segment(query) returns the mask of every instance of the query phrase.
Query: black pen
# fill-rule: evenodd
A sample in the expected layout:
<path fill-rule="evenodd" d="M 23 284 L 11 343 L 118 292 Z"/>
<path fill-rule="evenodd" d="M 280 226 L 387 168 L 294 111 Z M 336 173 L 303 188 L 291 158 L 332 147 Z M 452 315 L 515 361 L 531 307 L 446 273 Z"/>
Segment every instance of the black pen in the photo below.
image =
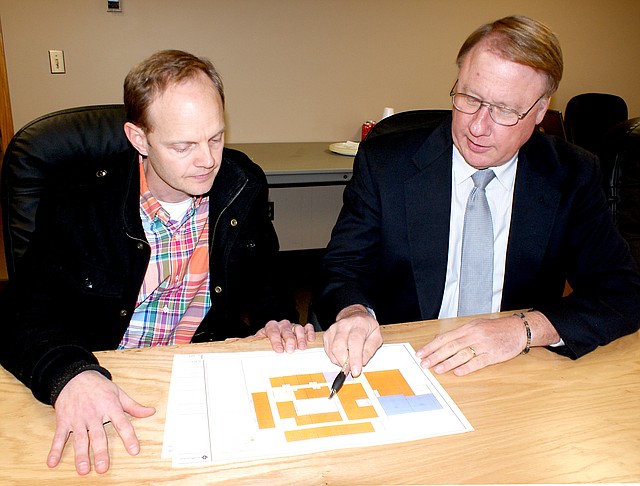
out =
<path fill-rule="evenodd" d="M 349 373 L 348 368 L 349 370 L 349 359 L 347 358 L 341 370 L 335 378 L 331 387 L 330 394 L 328 398 L 332 399 L 335 394 L 340 390 L 345 381 L 347 376 Z"/>

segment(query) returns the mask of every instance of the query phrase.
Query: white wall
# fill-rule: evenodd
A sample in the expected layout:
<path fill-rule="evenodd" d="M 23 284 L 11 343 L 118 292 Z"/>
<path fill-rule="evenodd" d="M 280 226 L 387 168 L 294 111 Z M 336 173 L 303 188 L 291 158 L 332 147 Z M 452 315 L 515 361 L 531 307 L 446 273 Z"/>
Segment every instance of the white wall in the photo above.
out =
<path fill-rule="evenodd" d="M 398 111 L 416 108 L 449 108 L 448 93 L 456 74 L 454 59 L 460 44 L 477 25 L 515 12 L 532 16 L 550 25 L 563 43 L 566 65 L 565 78 L 551 106 L 562 111 L 570 97 L 581 92 L 600 91 L 623 95 L 629 106 L 631 116 L 640 116 L 640 0 L 457 0 L 122 0 L 122 14 L 107 13 L 107 0 L 0 0 L 0 18 L 2 22 L 15 130 L 37 116 L 58 109 L 85 104 L 121 102 L 121 82 L 132 65 L 158 49 L 179 48 L 210 58 L 221 71 L 227 90 L 228 142 L 298 141 L 329 141 L 354 139 L 363 120 L 379 117 L 385 105 Z M 47 50 L 60 48 L 66 53 L 67 75 L 50 75 Z"/>

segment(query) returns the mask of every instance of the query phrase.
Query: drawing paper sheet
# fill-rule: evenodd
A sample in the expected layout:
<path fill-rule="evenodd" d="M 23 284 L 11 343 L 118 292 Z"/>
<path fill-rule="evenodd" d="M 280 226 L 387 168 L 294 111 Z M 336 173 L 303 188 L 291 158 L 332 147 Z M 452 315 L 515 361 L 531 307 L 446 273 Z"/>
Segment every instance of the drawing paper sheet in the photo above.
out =
<path fill-rule="evenodd" d="M 339 393 L 329 400 L 330 386 L 340 369 L 328 359 L 323 349 L 310 349 L 289 354 L 280 354 L 270 351 L 174 355 L 167 411 L 162 458 L 172 458 L 174 466 L 219 464 L 348 448 L 379 445 L 471 431 L 472 427 L 455 404 L 429 371 L 421 368 L 411 344 L 383 344 L 356 380 L 349 376 Z"/>

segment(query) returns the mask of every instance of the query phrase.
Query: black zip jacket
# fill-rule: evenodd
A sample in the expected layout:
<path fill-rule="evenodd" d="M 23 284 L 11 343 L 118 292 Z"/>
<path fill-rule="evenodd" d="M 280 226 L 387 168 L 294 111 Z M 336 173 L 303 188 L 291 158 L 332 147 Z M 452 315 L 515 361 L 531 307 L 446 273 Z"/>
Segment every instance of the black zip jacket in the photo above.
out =
<path fill-rule="evenodd" d="M 40 202 L 30 246 L 16 269 L 16 273 L 2 299 L 2 343 L 0 347 L 0 363 L 31 389 L 35 397 L 44 403 L 53 404 L 59 392 L 69 380 L 82 371 L 94 369 L 109 377 L 109 372 L 100 366 L 92 351 L 115 349 L 127 329 L 150 258 L 150 247 L 146 240 L 139 214 L 140 185 L 137 152 L 127 151 L 113 158 L 56 175 L 56 179 Z M 225 148 L 221 165 L 210 193 L 210 261 L 212 306 L 194 335 L 193 342 L 210 341 L 252 335 L 271 319 L 297 322 L 298 317 L 293 300 L 279 279 L 277 236 L 267 213 L 267 181 L 262 169 L 241 152 Z"/>

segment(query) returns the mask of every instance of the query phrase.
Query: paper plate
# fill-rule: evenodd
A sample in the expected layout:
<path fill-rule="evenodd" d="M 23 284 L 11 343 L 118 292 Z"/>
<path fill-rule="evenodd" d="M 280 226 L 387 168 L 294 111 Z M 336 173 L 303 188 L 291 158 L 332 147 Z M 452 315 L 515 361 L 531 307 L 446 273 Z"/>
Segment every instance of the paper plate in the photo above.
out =
<path fill-rule="evenodd" d="M 355 156 L 357 152 L 359 146 L 359 142 L 346 141 L 348 142 L 342 142 L 334 143 L 329 146 L 329 149 L 333 152 L 343 155 L 351 156 Z"/>

